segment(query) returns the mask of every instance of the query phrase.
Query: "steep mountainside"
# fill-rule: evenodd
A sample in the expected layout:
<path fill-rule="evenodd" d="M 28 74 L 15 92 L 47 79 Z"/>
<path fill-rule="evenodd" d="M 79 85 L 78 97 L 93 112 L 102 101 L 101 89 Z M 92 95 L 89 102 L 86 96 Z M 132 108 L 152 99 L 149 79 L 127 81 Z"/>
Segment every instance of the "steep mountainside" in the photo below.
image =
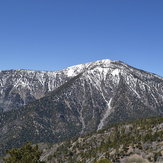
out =
<path fill-rule="evenodd" d="M 5 149 L 15 146 L 19 146 L 26 141 L 31 141 L 35 143 L 44 142 L 56 142 L 75 136 L 83 135 L 96 130 L 99 130 L 111 123 L 119 122 L 129 120 L 145 117 L 163 115 L 163 78 L 156 75 L 139 70 L 132 67 L 119 61 L 103 60 L 82 65 L 73 66 L 59 72 L 60 76 L 58 79 L 50 77 L 54 79 L 53 85 L 53 89 L 44 90 L 44 92 L 39 98 L 46 92 L 48 92 L 46 96 L 31 103 L 19 109 L 6 112 L 0 114 L 0 130 L 2 131 L 0 134 L 0 150 L 2 154 Z M 58 85 L 54 86 L 58 81 Z M 37 91 L 41 90 L 42 86 Z M 54 90 L 55 91 L 49 92 L 48 91 Z"/>

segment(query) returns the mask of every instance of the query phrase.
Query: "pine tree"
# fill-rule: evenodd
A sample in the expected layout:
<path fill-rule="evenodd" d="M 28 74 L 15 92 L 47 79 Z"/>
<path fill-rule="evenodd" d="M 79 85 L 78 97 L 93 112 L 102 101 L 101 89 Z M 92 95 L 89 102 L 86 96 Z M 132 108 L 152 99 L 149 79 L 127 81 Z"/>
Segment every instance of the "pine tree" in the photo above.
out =
<path fill-rule="evenodd" d="M 32 146 L 32 144 L 30 143 L 26 143 L 25 145 L 20 148 L 14 148 L 10 150 L 7 151 L 7 154 L 9 154 L 9 156 L 4 158 L 5 159 L 3 159 L 5 163 L 46 163 L 44 162 L 39 160 L 42 153 L 39 149 L 38 146 L 39 145 Z"/>

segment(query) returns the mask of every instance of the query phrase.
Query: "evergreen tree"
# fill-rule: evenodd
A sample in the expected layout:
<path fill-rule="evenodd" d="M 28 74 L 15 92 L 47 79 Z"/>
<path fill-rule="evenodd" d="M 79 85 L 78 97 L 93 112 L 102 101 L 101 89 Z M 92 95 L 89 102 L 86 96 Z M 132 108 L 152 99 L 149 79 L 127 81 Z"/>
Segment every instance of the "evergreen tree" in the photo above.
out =
<path fill-rule="evenodd" d="M 9 156 L 4 158 L 5 159 L 3 159 L 5 163 L 46 163 L 44 162 L 39 160 L 42 153 L 38 148 L 38 145 L 32 146 L 32 144 L 30 143 L 26 143 L 25 145 L 20 148 L 14 148 L 10 150 L 7 151 L 7 154 L 9 154 Z"/>

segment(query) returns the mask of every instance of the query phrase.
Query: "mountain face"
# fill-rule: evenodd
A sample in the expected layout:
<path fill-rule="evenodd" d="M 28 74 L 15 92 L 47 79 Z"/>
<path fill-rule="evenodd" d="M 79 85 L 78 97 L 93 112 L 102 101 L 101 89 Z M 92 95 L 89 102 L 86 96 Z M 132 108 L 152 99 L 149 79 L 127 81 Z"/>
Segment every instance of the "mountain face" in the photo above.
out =
<path fill-rule="evenodd" d="M 120 122 L 146 117 L 163 115 L 163 78 L 158 76 L 132 67 L 120 61 L 103 60 L 94 62 L 70 67 L 62 71 L 52 72 L 38 72 L 25 70 L 5 71 L 1 72 L 1 100 L 1 106 L 4 111 L 7 111 L 0 114 L 0 150 L 2 154 L 4 150 L 14 146 L 18 146 L 27 141 L 32 141 L 33 143 L 48 142 L 57 142 L 74 136 L 78 136 L 89 133 L 93 131 L 102 129 L 111 123 Z"/>

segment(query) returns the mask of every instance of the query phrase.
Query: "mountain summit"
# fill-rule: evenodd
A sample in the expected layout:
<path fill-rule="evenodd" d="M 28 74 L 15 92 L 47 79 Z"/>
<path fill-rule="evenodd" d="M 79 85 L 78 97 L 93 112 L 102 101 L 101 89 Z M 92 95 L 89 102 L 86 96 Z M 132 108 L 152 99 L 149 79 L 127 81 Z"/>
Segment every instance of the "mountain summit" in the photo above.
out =
<path fill-rule="evenodd" d="M 102 60 L 94 62 L 73 66 L 60 71 L 52 72 L 40 71 L 20 70 L 0 71 L 0 78 L 1 82 L 0 89 L 1 95 L 0 93 L 1 110 L 3 110 L 0 116 L 0 142 L 2 142 L 0 146 L 0 151 L 2 151 L 13 146 L 18 146 L 27 141 L 32 141 L 33 143 L 48 142 L 57 142 L 71 137 L 85 134 L 105 128 L 108 124 L 146 117 L 163 115 L 163 78 L 151 73 L 140 70 L 130 66 L 120 61 Z"/>

